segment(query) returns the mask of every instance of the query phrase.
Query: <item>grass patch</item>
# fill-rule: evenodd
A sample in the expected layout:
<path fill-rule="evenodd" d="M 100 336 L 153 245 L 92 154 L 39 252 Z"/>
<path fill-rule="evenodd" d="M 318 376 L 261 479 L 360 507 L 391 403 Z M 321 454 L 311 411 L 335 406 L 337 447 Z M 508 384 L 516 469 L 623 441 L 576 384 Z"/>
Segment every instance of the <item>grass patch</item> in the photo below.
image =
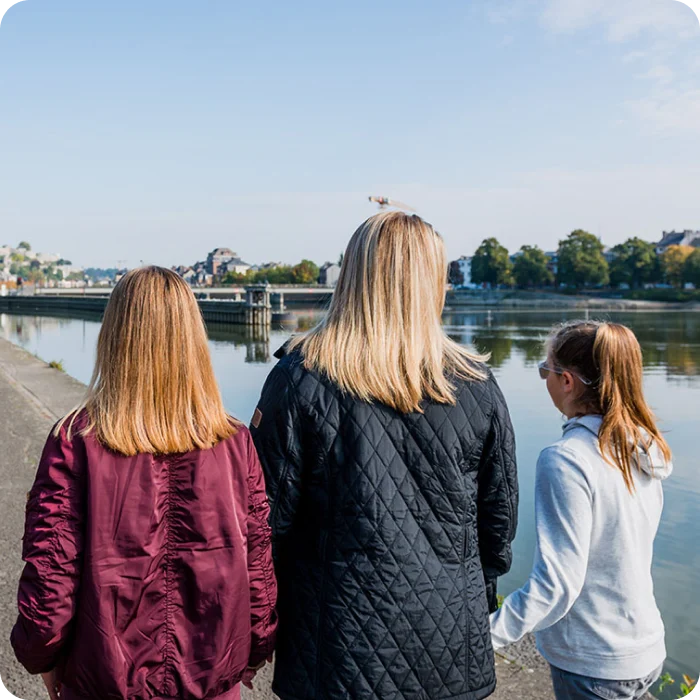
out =
<path fill-rule="evenodd" d="M 646 289 L 644 290 L 627 290 L 621 293 L 624 299 L 637 300 L 679 303 L 694 302 L 700 302 L 700 290 L 668 289 Z"/>
<path fill-rule="evenodd" d="M 48 363 L 49 367 L 58 370 L 65 373 L 65 369 L 62 360 L 53 360 Z"/>

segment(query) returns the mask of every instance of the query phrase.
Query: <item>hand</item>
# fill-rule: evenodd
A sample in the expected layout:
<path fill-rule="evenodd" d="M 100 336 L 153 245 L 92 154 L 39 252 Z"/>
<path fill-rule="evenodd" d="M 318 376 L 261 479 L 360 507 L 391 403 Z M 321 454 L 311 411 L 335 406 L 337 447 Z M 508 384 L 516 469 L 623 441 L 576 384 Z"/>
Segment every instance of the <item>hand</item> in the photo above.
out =
<path fill-rule="evenodd" d="M 252 691 L 253 687 L 252 682 L 256 675 L 259 670 L 261 669 L 269 662 L 271 663 L 273 658 L 272 653 L 267 659 L 261 662 L 255 667 L 248 667 L 244 672 L 241 681 L 244 686 Z"/>
<path fill-rule="evenodd" d="M 62 684 L 57 679 L 56 669 L 41 674 L 44 683 L 49 694 L 50 700 L 60 700 L 60 696 L 62 688 Z"/>

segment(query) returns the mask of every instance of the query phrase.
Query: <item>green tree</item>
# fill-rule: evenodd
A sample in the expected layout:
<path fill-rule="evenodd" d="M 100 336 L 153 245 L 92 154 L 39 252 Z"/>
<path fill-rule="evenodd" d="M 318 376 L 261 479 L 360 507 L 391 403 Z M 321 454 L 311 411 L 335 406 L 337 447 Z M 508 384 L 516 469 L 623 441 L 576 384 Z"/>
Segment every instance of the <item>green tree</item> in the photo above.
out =
<path fill-rule="evenodd" d="M 637 237 L 633 237 L 624 242 L 613 247 L 611 251 L 615 257 L 610 264 L 610 281 L 613 286 L 619 286 L 626 283 L 632 290 L 641 287 L 644 283 L 661 281 L 661 273 L 659 261 L 653 244 L 642 240 Z"/>
<path fill-rule="evenodd" d="M 666 281 L 675 287 L 680 288 L 683 286 L 685 271 L 685 265 L 686 261 L 693 252 L 693 248 L 689 246 L 672 245 L 667 248 L 662 255 L 661 264 Z"/>
<path fill-rule="evenodd" d="M 473 256 L 471 263 L 471 280 L 476 284 L 487 284 L 491 286 L 508 285 L 512 283 L 511 271 L 512 267 L 507 249 L 499 243 L 496 238 L 492 237 L 483 241 Z"/>
<path fill-rule="evenodd" d="M 320 272 L 319 267 L 312 261 L 304 259 L 298 264 L 293 267 L 292 271 L 293 279 L 293 283 L 300 284 L 310 284 L 317 283 Z"/>
<path fill-rule="evenodd" d="M 27 251 L 31 251 L 31 246 L 28 242 L 24 241 L 22 241 L 18 244 L 17 248 L 19 249 L 23 249 Z"/>
<path fill-rule="evenodd" d="M 539 247 L 535 246 L 523 245 L 520 250 L 521 254 L 517 256 L 513 265 L 513 276 L 517 285 L 521 287 L 538 287 L 550 285 L 554 282 L 554 276 L 548 268 L 548 259 L 545 253 Z"/>
<path fill-rule="evenodd" d="M 684 265 L 684 281 L 691 283 L 698 289 L 700 289 L 700 248 L 696 248 L 686 259 Z"/>
<path fill-rule="evenodd" d="M 607 284 L 609 280 L 608 264 L 603 254 L 604 247 L 602 243 L 595 235 L 580 229 L 574 231 L 564 240 L 560 242 L 558 254 L 558 281 L 571 287 L 580 288 L 590 286 L 598 286 Z"/>

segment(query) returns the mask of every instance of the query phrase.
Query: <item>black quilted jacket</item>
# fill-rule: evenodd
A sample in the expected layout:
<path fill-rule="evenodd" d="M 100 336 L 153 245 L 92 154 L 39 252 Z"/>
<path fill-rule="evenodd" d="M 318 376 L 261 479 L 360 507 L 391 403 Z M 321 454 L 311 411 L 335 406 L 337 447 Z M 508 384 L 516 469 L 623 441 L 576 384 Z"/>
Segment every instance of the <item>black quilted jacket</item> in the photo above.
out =
<path fill-rule="evenodd" d="M 476 700 L 489 696 L 496 686 L 488 613 L 496 608 L 495 579 L 509 570 L 516 523 L 518 494 L 513 431 L 504 399 L 493 377 L 483 382 L 459 382 L 456 406 L 425 403 L 424 413 L 401 414 L 381 404 L 370 404 L 349 397 L 323 376 L 305 369 L 298 351 L 282 357 L 266 381 L 251 429 L 264 470 L 271 507 L 274 557 L 279 587 L 279 622 L 273 690 L 284 700 L 401 700 Z"/>

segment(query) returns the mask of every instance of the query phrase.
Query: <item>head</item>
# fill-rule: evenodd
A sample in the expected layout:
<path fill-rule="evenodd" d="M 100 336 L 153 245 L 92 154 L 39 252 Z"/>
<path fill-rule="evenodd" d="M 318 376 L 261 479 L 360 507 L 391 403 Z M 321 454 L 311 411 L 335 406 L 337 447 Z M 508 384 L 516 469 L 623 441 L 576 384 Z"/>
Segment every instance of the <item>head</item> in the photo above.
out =
<path fill-rule="evenodd" d="M 443 241 L 430 225 L 417 216 L 395 211 L 377 214 L 366 221 L 355 231 L 346 249 L 339 278 L 327 316 L 317 327 L 293 340 L 292 347 L 300 347 L 308 367 L 324 372 L 345 391 L 363 400 L 377 400 L 402 412 L 419 411 L 421 401 L 426 398 L 445 403 L 454 403 L 454 388 L 449 378 L 450 374 L 476 380 L 482 380 L 486 375 L 477 363 L 485 358 L 472 354 L 447 337 L 442 328 L 441 319 L 446 289 L 447 267 Z"/>
<path fill-rule="evenodd" d="M 556 407 L 569 418 L 580 415 L 597 414 L 602 416 L 603 421 L 599 436 L 602 453 L 610 463 L 619 468 L 629 489 L 633 491 L 632 470 L 635 466 L 638 446 L 656 444 L 668 462 L 671 458 L 671 452 L 656 424 L 656 420 L 644 397 L 642 352 L 634 333 L 621 324 L 579 321 L 564 325 L 553 332 L 547 343 L 547 360 L 541 372 L 546 376 L 547 388 Z"/>
<path fill-rule="evenodd" d="M 81 408 L 87 409 L 88 419 L 87 432 L 93 432 L 100 442 L 117 452 L 127 455 L 146 453 L 168 454 L 208 448 L 236 432 L 235 426 L 225 412 L 213 371 L 202 317 L 192 291 L 180 276 L 169 270 L 155 266 L 136 269 L 124 276 L 114 288 L 105 312 L 98 340 L 96 364 L 84 402 L 73 415 L 73 420 Z"/>

